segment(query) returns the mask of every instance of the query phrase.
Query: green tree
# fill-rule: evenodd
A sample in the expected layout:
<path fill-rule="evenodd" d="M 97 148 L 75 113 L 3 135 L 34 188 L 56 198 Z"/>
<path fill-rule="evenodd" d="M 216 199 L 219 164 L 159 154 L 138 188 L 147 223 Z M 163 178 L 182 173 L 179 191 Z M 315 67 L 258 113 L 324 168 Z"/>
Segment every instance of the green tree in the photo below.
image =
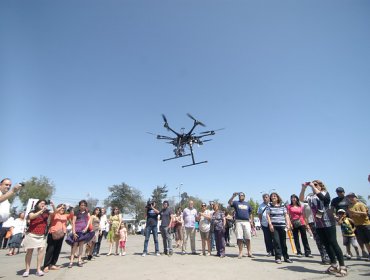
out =
<path fill-rule="evenodd" d="M 257 201 L 254 201 L 251 197 L 248 202 L 252 209 L 252 212 L 254 217 L 257 217 L 258 207 L 259 206 Z"/>
<path fill-rule="evenodd" d="M 106 208 L 111 207 L 118 207 L 122 213 L 129 214 L 133 214 L 139 218 L 144 216 L 145 205 L 145 201 L 141 193 L 137 188 L 131 187 L 125 183 L 121 183 L 120 185 L 114 185 L 108 188 L 110 194 L 106 200 L 105 198 L 104 204 Z"/>
<path fill-rule="evenodd" d="M 23 205 L 26 205 L 28 201 L 30 198 L 41 199 L 47 200 L 50 199 L 55 191 L 55 185 L 50 179 L 45 176 L 40 176 L 39 178 L 35 177 L 30 177 L 32 178 L 24 182 L 25 186 L 20 190 L 19 195 L 19 199 Z"/>
<path fill-rule="evenodd" d="M 179 204 L 176 207 L 176 208 L 181 207 L 183 209 L 187 206 L 189 197 L 187 193 L 188 192 L 185 192 L 180 195 L 181 196 L 181 200 Z"/>
<path fill-rule="evenodd" d="M 165 200 L 167 196 L 168 190 L 166 185 L 162 186 L 158 186 L 153 190 L 151 198 L 154 202 L 155 200 L 158 209 L 161 209 L 163 200 Z"/>

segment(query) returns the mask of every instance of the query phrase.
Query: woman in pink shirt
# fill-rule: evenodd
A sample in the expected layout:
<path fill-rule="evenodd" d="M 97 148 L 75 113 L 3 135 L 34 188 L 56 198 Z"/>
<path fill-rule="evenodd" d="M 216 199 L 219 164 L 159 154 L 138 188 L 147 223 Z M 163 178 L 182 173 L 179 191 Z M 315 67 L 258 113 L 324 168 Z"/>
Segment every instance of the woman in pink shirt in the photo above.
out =
<path fill-rule="evenodd" d="M 303 205 L 301 205 L 299 199 L 297 195 L 294 194 L 290 196 L 291 202 L 287 207 L 293 229 L 292 228 L 294 240 L 297 251 L 297 255 L 302 255 L 302 253 L 299 240 L 299 232 L 301 235 L 302 241 L 304 248 L 305 256 L 308 257 L 312 257 L 310 248 L 308 242 L 306 231 L 307 226 L 305 222 L 303 210 Z"/>
<path fill-rule="evenodd" d="M 64 238 L 66 232 L 66 228 L 68 220 L 71 221 L 74 215 L 72 210 L 68 213 L 66 213 L 66 205 L 60 203 L 51 215 L 50 221 L 50 225 L 47 238 L 47 246 L 44 263 L 44 272 L 48 272 L 50 270 L 58 270 L 60 266 L 56 266 L 61 250 Z"/>

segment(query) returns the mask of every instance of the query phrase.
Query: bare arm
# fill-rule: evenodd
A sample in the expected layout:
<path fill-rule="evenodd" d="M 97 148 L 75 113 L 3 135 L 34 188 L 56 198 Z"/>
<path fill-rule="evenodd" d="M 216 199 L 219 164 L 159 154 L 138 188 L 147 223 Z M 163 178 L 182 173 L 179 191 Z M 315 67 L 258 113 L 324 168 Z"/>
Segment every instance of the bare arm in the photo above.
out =
<path fill-rule="evenodd" d="M 271 220 L 270 215 L 267 211 L 266 216 L 268 222 L 269 228 L 271 232 L 274 232 L 274 230 Z"/>
<path fill-rule="evenodd" d="M 232 197 L 229 199 L 228 203 L 231 207 L 232 206 L 234 198 L 239 194 L 237 193 L 233 193 Z"/>
<path fill-rule="evenodd" d="M 88 230 L 88 229 L 90 225 L 91 223 L 92 225 L 92 222 L 94 215 L 90 215 L 92 216 L 89 216 L 89 219 L 87 224 L 84 230 L 82 231 L 85 232 Z"/>
<path fill-rule="evenodd" d="M 302 203 L 303 202 L 305 198 L 304 196 L 306 188 L 306 185 L 304 184 L 302 184 L 302 187 L 300 192 L 299 199 Z"/>
<path fill-rule="evenodd" d="M 286 226 L 288 229 L 292 228 L 292 227 L 289 216 L 286 212 L 285 216 Z"/>
<path fill-rule="evenodd" d="M 18 184 L 16 185 L 6 193 L 1 196 L 0 197 L 0 203 L 6 200 L 11 198 L 12 197 L 21 189 L 22 185 Z"/>
<path fill-rule="evenodd" d="M 28 217 L 29 217 L 30 220 L 32 220 L 43 214 L 45 211 L 45 209 L 42 209 L 37 212 L 29 213 Z"/>

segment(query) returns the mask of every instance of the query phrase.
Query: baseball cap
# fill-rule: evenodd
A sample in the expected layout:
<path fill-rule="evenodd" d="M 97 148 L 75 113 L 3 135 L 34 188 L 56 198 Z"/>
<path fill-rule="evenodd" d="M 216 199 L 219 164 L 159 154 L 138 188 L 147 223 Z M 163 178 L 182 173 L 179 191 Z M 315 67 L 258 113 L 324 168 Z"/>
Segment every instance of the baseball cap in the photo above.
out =
<path fill-rule="evenodd" d="M 343 209 L 340 209 L 336 212 L 339 213 L 344 213 L 347 212 Z"/>
<path fill-rule="evenodd" d="M 343 188 L 342 187 L 338 187 L 336 190 L 336 192 L 345 192 Z"/>
<path fill-rule="evenodd" d="M 351 192 L 347 194 L 347 197 L 354 197 L 358 198 L 356 194 L 352 192 Z"/>

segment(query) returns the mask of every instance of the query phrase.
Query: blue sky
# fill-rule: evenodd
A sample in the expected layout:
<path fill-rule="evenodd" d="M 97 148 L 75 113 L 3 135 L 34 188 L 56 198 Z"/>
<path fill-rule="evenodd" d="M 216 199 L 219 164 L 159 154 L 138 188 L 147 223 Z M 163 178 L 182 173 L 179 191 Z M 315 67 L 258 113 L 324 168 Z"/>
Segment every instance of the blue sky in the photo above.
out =
<path fill-rule="evenodd" d="M 370 133 L 369 129 L 370 79 L 370 2 L 364 1 L 109 1 L 0 1 L 0 91 L 2 108 L 0 115 L 3 134 L 1 142 L 1 177 L 11 177 L 14 182 L 42 175 L 49 177 L 57 185 L 54 200 L 74 203 L 90 194 L 101 201 L 109 195 L 107 187 L 124 182 L 141 190 L 147 199 L 156 185 L 168 184 L 170 197 L 179 195 L 176 187 L 183 183 L 182 190 L 208 201 L 217 198 L 224 202 L 236 191 L 243 191 L 250 197 L 260 200 L 261 192 L 276 189 L 286 200 L 292 193 L 298 193 L 302 182 L 315 179 L 322 179 L 333 196 L 338 185 L 365 196 L 370 194 L 367 177 L 370 172 Z M 172 147 L 145 132 L 169 135 L 163 127 L 161 113 L 166 115 L 172 127 L 190 129 L 192 122 L 185 114 L 190 113 L 205 123 L 208 129 L 227 128 L 213 137 L 212 141 L 194 151 L 197 161 L 208 160 L 208 164 L 182 169 L 181 165 L 189 163 L 188 157 L 164 163 L 162 159 L 172 156 Z"/>

